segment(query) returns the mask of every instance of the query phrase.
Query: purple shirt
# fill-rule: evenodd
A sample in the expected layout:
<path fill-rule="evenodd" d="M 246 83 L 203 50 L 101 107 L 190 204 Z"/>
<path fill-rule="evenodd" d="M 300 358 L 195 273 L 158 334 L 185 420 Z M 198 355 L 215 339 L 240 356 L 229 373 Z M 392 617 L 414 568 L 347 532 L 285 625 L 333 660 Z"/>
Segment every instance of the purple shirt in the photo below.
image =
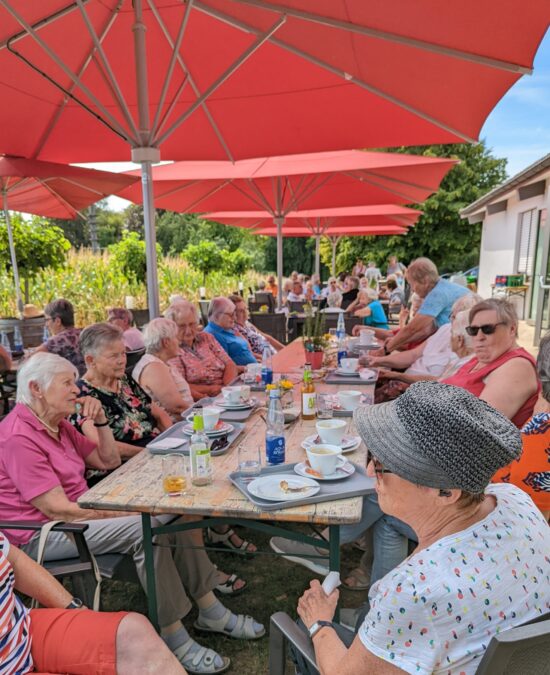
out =
<path fill-rule="evenodd" d="M 81 434 L 66 420 L 62 420 L 59 425 L 61 439 L 57 440 L 50 436 L 40 422 L 24 404 L 18 404 L 0 424 L 0 520 L 25 520 L 42 523 L 50 520 L 30 503 L 35 498 L 58 486 L 62 487 L 68 499 L 73 502 L 88 489 L 84 477 L 85 466 L 84 459 L 94 451 L 97 446 Z M 13 544 L 19 546 L 26 544 L 35 535 L 34 531 L 10 530 L 5 533 Z"/>

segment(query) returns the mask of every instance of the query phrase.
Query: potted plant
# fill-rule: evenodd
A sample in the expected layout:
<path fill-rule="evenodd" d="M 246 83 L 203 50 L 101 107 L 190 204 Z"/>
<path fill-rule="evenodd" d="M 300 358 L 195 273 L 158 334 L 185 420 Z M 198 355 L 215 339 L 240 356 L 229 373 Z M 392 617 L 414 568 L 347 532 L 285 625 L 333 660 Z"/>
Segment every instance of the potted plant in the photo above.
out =
<path fill-rule="evenodd" d="M 327 346 L 327 339 L 325 333 L 325 317 L 324 313 L 318 310 L 316 312 L 311 304 L 304 306 L 306 317 L 304 324 L 304 329 L 302 338 L 305 352 L 305 361 L 315 370 L 320 369 L 322 366 L 325 350 Z"/>

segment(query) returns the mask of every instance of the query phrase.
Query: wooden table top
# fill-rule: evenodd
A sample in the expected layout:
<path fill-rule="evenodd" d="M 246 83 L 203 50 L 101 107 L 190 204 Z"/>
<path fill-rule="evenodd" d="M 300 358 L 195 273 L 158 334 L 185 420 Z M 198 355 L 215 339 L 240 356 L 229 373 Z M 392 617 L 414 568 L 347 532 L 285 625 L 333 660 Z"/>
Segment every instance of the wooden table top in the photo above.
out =
<path fill-rule="evenodd" d="M 362 497 L 357 497 L 266 512 L 262 511 L 254 505 L 231 484 L 226 476 L 237 469 L 238 446 L 260 447 L 265 458 L 265 424 L 259 414 L 254 414 L 247 420 L 245 430 L 226 454 L 212 458 L 215 478 L 210 486 L 190 486 L 190 493 L 179 497 L 165 496 L 162 489 L 162 455 L 152 455 L 145 449 L 81 496 L 78 501 L 79 505 L 86 508 L 134 511 L 155 514 L 166 513 L 243 518 L 247 519 L 328 524 L 343 524 L 357 522 L 361 517 Z M 290 463 L 305 460 L 305 453 L 300 444 L 305 437 L 315 433 L 315 420 L 303 420 L 299 418 L 286 432 L 286 461 Z M 305 363 L 302 342 L 298 339 L 273 356 L 273 368 L 275 372 L 290 374 L 292 379 L 298 379 L 298 369 Z M 366 460 L 366 446 L 362 443 L 357 450 L 345 456 L 351 461 L 364 465 Z M 316 382 L 316 391 L 335 391 L 349 389 L 349 385 L 337 386 Z M 352 418 L 344 418 L 348 424 L 346 432 L 356 434 Z M 299 402 L 299 386 L 295 386 L 295 403 Z"/>

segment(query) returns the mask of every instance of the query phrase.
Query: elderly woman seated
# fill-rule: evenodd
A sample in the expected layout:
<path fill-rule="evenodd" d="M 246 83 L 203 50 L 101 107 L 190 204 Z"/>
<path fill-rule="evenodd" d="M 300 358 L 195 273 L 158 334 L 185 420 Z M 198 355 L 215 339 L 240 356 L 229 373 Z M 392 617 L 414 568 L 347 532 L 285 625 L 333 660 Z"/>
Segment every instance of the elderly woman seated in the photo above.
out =
<path fill-rule="evenodd" d="M 467 329 L 468 334 L 472 337 L 474 357 L 452 376 L 446 379 L 446 383 L 462 387 L 484 400 L 511 419 L 520 428 L 532 414 L 540 389 L 540 384 L 537 377 L 535 360 L 528 352 L 517 344 L 518 319 L 513 305 L 506 300 L 498 299 L 489 299 L 476 304 L 470 311 L 470 324 Z"/>
<path fill-rule="evenodd" d="M 206 396 L 216 396 L 220 394 L 222 387 L 229 384 L 236 378 L 238 373 L 236 365 L 212 335 L 200 331 L 197 311 L 194 305 L 187 301 L 180 301 L 170 306 L 165 313 L 165 317 L 175 322 L 178 327 L 178 335 L 180 350 L 177 356 L 171 359 L 168 364 L 171 370 L 177 371 L 189 384 L 194 400 L 198 400 Z"/>
<path fill-rule="evenodd" d="M 172 422 L 168 414 L 155 403 L 151 402 L 149 395 L 141 388 L 137 382 L 125 376 L 126 352 L 121 329 L 107 323 L 99 323 L 90 326 L 83 330 L 80 337 L 80 349 L 84 357 L 87 369 L 83 377 L 78 382 L 81 396 L 90 396 L 99 400 L 104 408 L 107 419 L 122 458 L 127 458 L 136 454 L 162 431 L 171 426 Z M 84 416 L 80 410 L 72 418 L 73 424 L 93 442 L 97 444 L 97 430 L 91 425 L 86 425 Z"/>
<path fill-rule="evenodd" d="M 342 293 L 338 290 L 330 293 L 326 298 L 326 305 L 321 311 L 325 313 L 340 313 L 344 311 L 341 307 L 342 301 Z"/>
<path fill-rule="evenodd" d="M 2 672 L 22 674 L 38 671 L 59 672 L 132 673 L 145 672 L 155 675 L 183 675 L 184 669 L 143 615 L 126 612 L 94 612 L 82 606 L 80 599 L 74 597 L 47 571 L 15 546 L 11 546 L 0 531 L 0 594 L 3 600 L 0 609 L 0 624 L 2 628 L 1 659 Z M 15 589 L 40 602 L 42 608 L 29 610 L 15 593 Z"/>
<path fill-rule="evenodd" d="M 123 341 L 127 350 L 130 351 L 141 350 L 145 348 L 143 336 L 140 330 L 133 325 L 133 315 L 131 311 L 125 308 L 116 307 L 108 310 L 108 322 L 118 327 L 122 332 Z"/>
<path fill-rule="evenodd" d="M 137 363 L 132 372 L 132 377 L 151 397 L 153 401 L 166 411 L 174 422 L 181 420 L 181 413 L 193 405 L 193 399 L 190 388 L 180 372 L 169 368 L 168 361 L 178 355 L 180 349 L 177 336 L 179 327 L 169 319 L 155 318 L 144 327 L 143 336 L 146 352 Z"/>
<path fill-rule="evenodd" d="M 363 301 L 367 303 L 365 307 L 354 311 L 354 316 L 363 318 L 363 324 L 369 328 L 389 330 L 386 314 L 378 298 L 378 292 L 374 289 L 369 288 L 361 290 Z M 357 335 L 362 326 L 354 326 L 352 334 Z"/>
<path fill-rule="evenodd" d="M 550 333 L 547 333 L 540 342 L 537 360 L 537 371 L 541 384 L 541 390 L 532 416 L 525 424 L 521 430 L 523 446 L 523 451 L 521 457 L 497 472 L 493 478 L 493 482 L 502 482 L 511 483 L 519 487 L 528 493 L 547 519 L 550 517 L 550 456 L 549 452 L 550 444 Z"/>
<path fill-rule="evenodd" d="M 337 589 L 327 596 L 316 579 L 298 602 L 298 613 L 312 639 L 320 673 L 415 673 L 454 672 L 473 674 L 492 636 L 547 613 L 550 595 L 546 577 L 550 544 L 550 528 L 527 495 L 513 485 L 488 485 L 494 472 L 521 454 L 521 434 L 504 415 L 463 389 L 433 382 L 414 383 L 397 401 L 360 408 L 355 412 L 355 422 L 372 455 L 366 471 L 375 478 L 380 507 L 385 513 L 408 524 L 419 536 L 415 552 L 372 586 L 369 595 L 370 609 L 350 644 L 339 639 L 339 626 L 332 621 L 339 595 Z M 298 672 L 307 671 L 299 662 Z"/>
<path fill-rule="evenodd" d="M 79 346 L 80 329 L 76 328 L 74 324 L 74 309 L 72 304 L 63 298 L 51 302 L 44 308 L 45 325 L 51 335 L 47 342 L 38 347 L 35 352 L 45 351 L 50 353 L 57 354 L 70 361 L 77 369 L 80 375 L 84 374 L 86 367 Z"/>
<path fill-rule="evenodd" d="M 258 361 L 261 361 L 264 349 L 267 345 L 273 353 L 283 348 L 284 345 L 271 336 L 261 331 L 252 324 L 249 320 L 248 308 L 242 297 L 238 295 L 231 295 L 228 299 L 232 302 L 235 307 L 235 320 L 234 331 L 248 342 L 250 349 Z"/>
<path fill-rule="evenodd" d="M 91 552 L 97 554 L 113 552 L 129 554 L 133 557 L 141 584 L 146 588 L 146 581 L 141 516 L 121 512 L 97 511 L 80 508 L 76 501 L 87 489 L 84 474 L 86 466 L 101 469 L 112 469 L 120 464 L 120 457 L 106 413 L 99 400 L 90 396 L 78 399 L 79 389 L 75 382 L 76 370 L 69 362 L 55 355 L 37 353 L 18 370 L 17 404 L 0 425 L 0 520 L 13 521 L 25 520 L 41 524 L 51 520 L 80 521 L 88 524 L 86 538 Z M 222 577 L 201 547 L 200 531 L 158 536 L 154 553 L 160 626 L 165 642 L 189 673 L 217 673 L 227 669 L 229 660 L 198 644 L 189 636 L 181 621 L 192 608 L 184 586 L 196 601 L 199 611 L 196 627 L 237 638 L 254 639 L 265 633 L 263 627 L 249 618 L 234 615 L 217 600 L 213 593 Z M 50 531 L 45 548 L 45 560 L 65 559 L 77 556 L 75 544 L 64 533 Z M 33 558 L 37 557 L 40 535 L 31 530 L 6 530 L 11 542 Z M 79 415 L 83 431 L 94 430 L 95 442 L 80 433 L 65 419 L 75 412 L 77 401 L 81 408 Z M 153 518 L 154 526 L 165 524 L 169 517 Z M 117 350 L 123 346 L 119 336 Z"/>
<path fill-rule="evenodd" d="M 234 303 L 226 297 L 216 297 L 211 300 L 208 309 L 208 323 L 203 332 L 213 335 L 237 366 L 240 371 L 244 371 L 245 366 L 256 361 L 247 339 L 241 337 L 239 333 L 235 331 L 236 315 L 236 308 Z"/>

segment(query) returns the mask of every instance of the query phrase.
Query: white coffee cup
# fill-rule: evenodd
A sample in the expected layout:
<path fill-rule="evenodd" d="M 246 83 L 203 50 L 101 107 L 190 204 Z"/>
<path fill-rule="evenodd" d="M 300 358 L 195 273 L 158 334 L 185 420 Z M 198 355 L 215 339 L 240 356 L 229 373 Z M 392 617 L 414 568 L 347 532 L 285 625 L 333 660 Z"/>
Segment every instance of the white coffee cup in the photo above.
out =
<path fill-rule="evenodd" d="M 346 410 L 350 410 L 352 411 L 359 407 L 361 400 L 362 392 L 355 390 L 340 390 L 337 394 L 340 404 Z"/>
<path fill-rule="evenodd" d="M 347 423 L 345 420 L 339 419 L 327 419 L 325 420 L 319 420 L 316 424 L 316 429 L 323 443 L 337 446 L 341 445 L 344 436 Z"/>
<path fill-rule="evenodd" d="M 347 372 L 355 372 L 357 368 L 358 364 L 358 358 L 341 358 L 340 370 Z"/>
<path fill-rule="evenodd" d="M 373 343 L 375 339 L 375 332 L 370 329 L 361 329 L 359 335 L 359 344 L 364 345 L 369 345 Z"/>
<path fill-rule="evenodd" d="M 244 402 L 248 401 L 250 398 L 251 391 L 251 387 L 249 385 L 243 384 L 244 385 L 240 385 L 241 396 L 241 400 Z"/>
<path fill-rule="evenodd" d="M 225 402 L 232 404 L 237 404 L 241 402 L 241 386 L 232 386 L 230 387 L 226 387 L 222 388 L 222 394 Z"/>
<path fill-rule="evenodd" d="M 329 444 L 312 445 L 306 452 L 310 467 L 324 476 L 332 475 L 338 466 L 343 460 L 341 453 L 341 447 Z"/>
<path fill-rule="evenodd" d="M 224 411 L 218 407 L 214 406 L 207 406 L 203 408 L 203 415 L 204 429 L 207 431 L 213 430 L 218 422 L 221 414 Z"/>

